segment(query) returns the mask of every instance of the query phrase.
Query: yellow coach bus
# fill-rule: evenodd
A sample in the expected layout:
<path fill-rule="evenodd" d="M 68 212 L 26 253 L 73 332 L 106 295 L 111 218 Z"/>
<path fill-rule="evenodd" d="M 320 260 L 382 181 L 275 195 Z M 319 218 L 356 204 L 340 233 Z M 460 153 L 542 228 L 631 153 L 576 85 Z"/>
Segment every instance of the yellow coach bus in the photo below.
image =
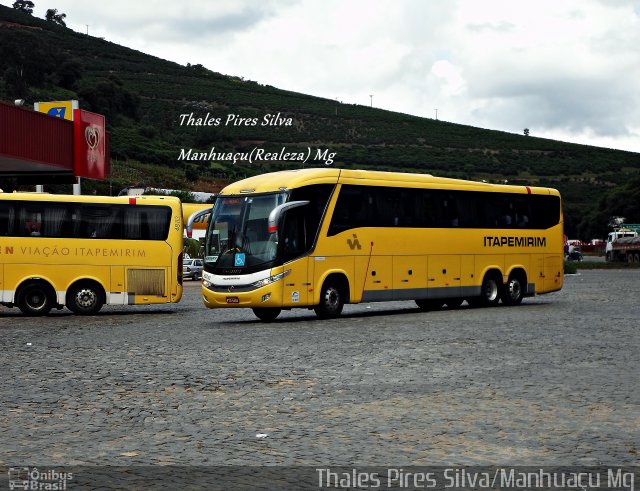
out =
<path fill-rule="evenodd" d="M 189 221 L 189 218 L 197 212 L 198 214 L 191 223 L 191 226 L 186 231 L 188 237 L 192 236 L 192 230 L 206 230 L 210 214 L 208 213 L 198 213 L 204 210 L 210 211 L 214 204 L 206 203 L 182 203 L 183 211 L 183 221 L 186 226 Z"/>
<path fill-rule="evenodd" d="M 178 302 L 182 295 L 182 279 L 183 219 L 181 204 L 178 198 L 141 196 L 122 197 L 79 196 L 24 193 L 0 193 L 0 304 L 10 307 L 17 306 L 27 315 L 45 315 L 53 308 L 67 307 L 75 313 L 89 315 L 97 313 L 104 304 L 124 305 Z"/>
<path fill-rule="evenodd" d="M 298 307 L 313 308 L 321 319 L 339 316 L 344 304 L 374 301 L 415 300 L 421 309 L 454 308 L 466 301 L 473 306 L 520 303 L 523 297 L 560 290 L 563 284 L 563 219 L 560 196 L 557 190 L 538 187 L 498 185 L 414 174 L 332 169 L 304 169 L 266 174 L 239 181 L 225 188 L 217 198 L 207 232 L 202 292 L 205 305 L 210 308 L 250 307 L 259 318 L 266 321 L 275 319 L 282 309 Z"/>

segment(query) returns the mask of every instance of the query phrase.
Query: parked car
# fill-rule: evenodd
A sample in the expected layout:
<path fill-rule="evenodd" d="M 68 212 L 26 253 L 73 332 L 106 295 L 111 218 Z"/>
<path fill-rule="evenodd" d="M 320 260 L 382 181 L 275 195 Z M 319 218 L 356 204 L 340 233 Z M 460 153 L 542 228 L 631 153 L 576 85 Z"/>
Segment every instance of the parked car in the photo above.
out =
<path fill-rule="evenodd" d="M 203 259 L 183 259 L 183 278 L 190 278 L 193 280 L 198 280 L 202 277 L 203 265 Z"/>

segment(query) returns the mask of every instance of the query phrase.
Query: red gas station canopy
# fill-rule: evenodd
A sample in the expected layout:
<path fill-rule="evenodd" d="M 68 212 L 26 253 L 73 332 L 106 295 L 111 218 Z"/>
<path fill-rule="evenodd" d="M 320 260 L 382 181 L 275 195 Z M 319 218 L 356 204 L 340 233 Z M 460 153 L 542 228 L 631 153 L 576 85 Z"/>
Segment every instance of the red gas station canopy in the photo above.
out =
<path fill-rule="evenodd" d="M 108 175 L 110 159 L 108 141 L 103 116 L 79 109 L 75 110 L 73 122 L 0 101 L 0 177 L 13 177 L 24 183 L 76 182 L 76 177 L 85 177 L 102 180 Z"/>

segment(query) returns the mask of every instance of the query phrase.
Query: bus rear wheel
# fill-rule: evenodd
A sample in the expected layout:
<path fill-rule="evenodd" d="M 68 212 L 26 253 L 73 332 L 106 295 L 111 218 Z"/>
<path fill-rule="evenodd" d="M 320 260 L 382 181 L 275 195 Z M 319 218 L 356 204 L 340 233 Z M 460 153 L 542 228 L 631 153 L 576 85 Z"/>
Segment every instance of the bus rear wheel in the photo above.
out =
<path fill-rule="evenodd" d="M 346 295 L 344 290 L 339 283 L 328 279 L 323 285 L 320 296 L 320 302 L 314 309 L 317 316 L 322 319 L 336 318 L 340 315 L 343 309 Z"/>
<path fill-rule="evenodd" d="M 281 309 L 273 307 L 274 308 L 266 307 L 261 308 L 254 308 L 252 309 L 254 313 L 261 321 L 266 322 L 271 322 L 275 320 L 281 312 Z"/>
<path fill-rule="evenodd" d="M 503 288 L 502 295 L 502 300 L 504 304 L 509 305 L 518 305 L 522 301 L 524 294 L 524 282 L 521 276 L 517 274 L 512 273 Z"/>
<path fill-rule="evenodd" d="M 50 286 L 41 282 L 35 282 L 27 284 L 19 290 L 17 301 L 18 308 L 26 315 L 31 316 L 42 316 L 48 314 L 54 305 L 54 301 L 55 294 Z"/>
<path fill-rule="evenodd" d="M 78 284 L 71 287 L 68 291 L 66 301 L 67 307 L 76 314 L 83 315 L 94 315 L 100 310 L 104 303 L 104 298 L 102 290 L 97 284 L 88 282 Z"/>
<path fill-rule="evenodd" d="M 487 273 L 484 278 L 481 287 L 481 292 L 480 296 L 473 299 L 469 299 L 467 300 L 470 305 L 474 307 L 479 306 L 495 306 L 499 303 L 501 294 L 502 283 L 499 279 L 498 274 Z"/>

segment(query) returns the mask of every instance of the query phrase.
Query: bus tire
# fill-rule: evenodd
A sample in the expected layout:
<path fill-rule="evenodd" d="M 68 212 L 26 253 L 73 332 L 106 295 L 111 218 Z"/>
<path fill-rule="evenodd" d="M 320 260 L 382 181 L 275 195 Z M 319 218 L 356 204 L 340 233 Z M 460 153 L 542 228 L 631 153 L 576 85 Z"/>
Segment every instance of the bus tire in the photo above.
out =
<path fill-rule="evenodd" d="M 74 285 L 68 290 L 66 298 L 66 304 L 69 310 L 78 315 L 94 315 L 100 310 L 104 303 L 104 293 L 99 285 L 94 282 L 84 281 Z"/>
<path fill-rule="evenodd" d="M 488 272 L 484 277 L 481 288 L 481 294 L 479 298 L 478 304 L 485 307 L 496 306 L 500 300 L 502 287 L 502 283 L 499 277 L 498 273 Z"/>
<path fill-rule="evenodd" d="M 427 311 L 436 310 L 440 310 L 444 304 L 444 300 L 434 299 L 418 299 L 414 301 L 421 310 Z"/>
<path fill-rule="evenodd" d="M 53 307 L 55 302 L 55 293 L 50 285 L 41 281 L 34 281 L 26 284 L 20 288 L 17 297 L 17 304 L 19 308 L 25 315 L 32 316 L 43 316 L 49 313 Z"/>
<path fill-rule="evenodd" d="M 507 282 L 503 287 L 502 292 L 502 300 L 504 304 L 512 306 L 517 305 L 521 302 L 524 296 L 524 292 L 526 280 L 524 280 L 522 275 L 518 272 L 512 272 Z"/>
<path fill-rule="evenodd" d="M 254 313 L 261 321 L 266 322 L 271 322 L 275 320 L 281 312 L 281 308 L 271 307 L 263 307 L 261 308 L 254 308 L 252 309 Z"/>
<path fill-rule="evenodd" d="M 329 277 L 323 284 L 320 295 L 320 302 L 314 309 L 317 316 L 322 319 L 336 318 L 340 315 L 343 309 L 346 297 L 346 290 L 340 281 Z"/>

